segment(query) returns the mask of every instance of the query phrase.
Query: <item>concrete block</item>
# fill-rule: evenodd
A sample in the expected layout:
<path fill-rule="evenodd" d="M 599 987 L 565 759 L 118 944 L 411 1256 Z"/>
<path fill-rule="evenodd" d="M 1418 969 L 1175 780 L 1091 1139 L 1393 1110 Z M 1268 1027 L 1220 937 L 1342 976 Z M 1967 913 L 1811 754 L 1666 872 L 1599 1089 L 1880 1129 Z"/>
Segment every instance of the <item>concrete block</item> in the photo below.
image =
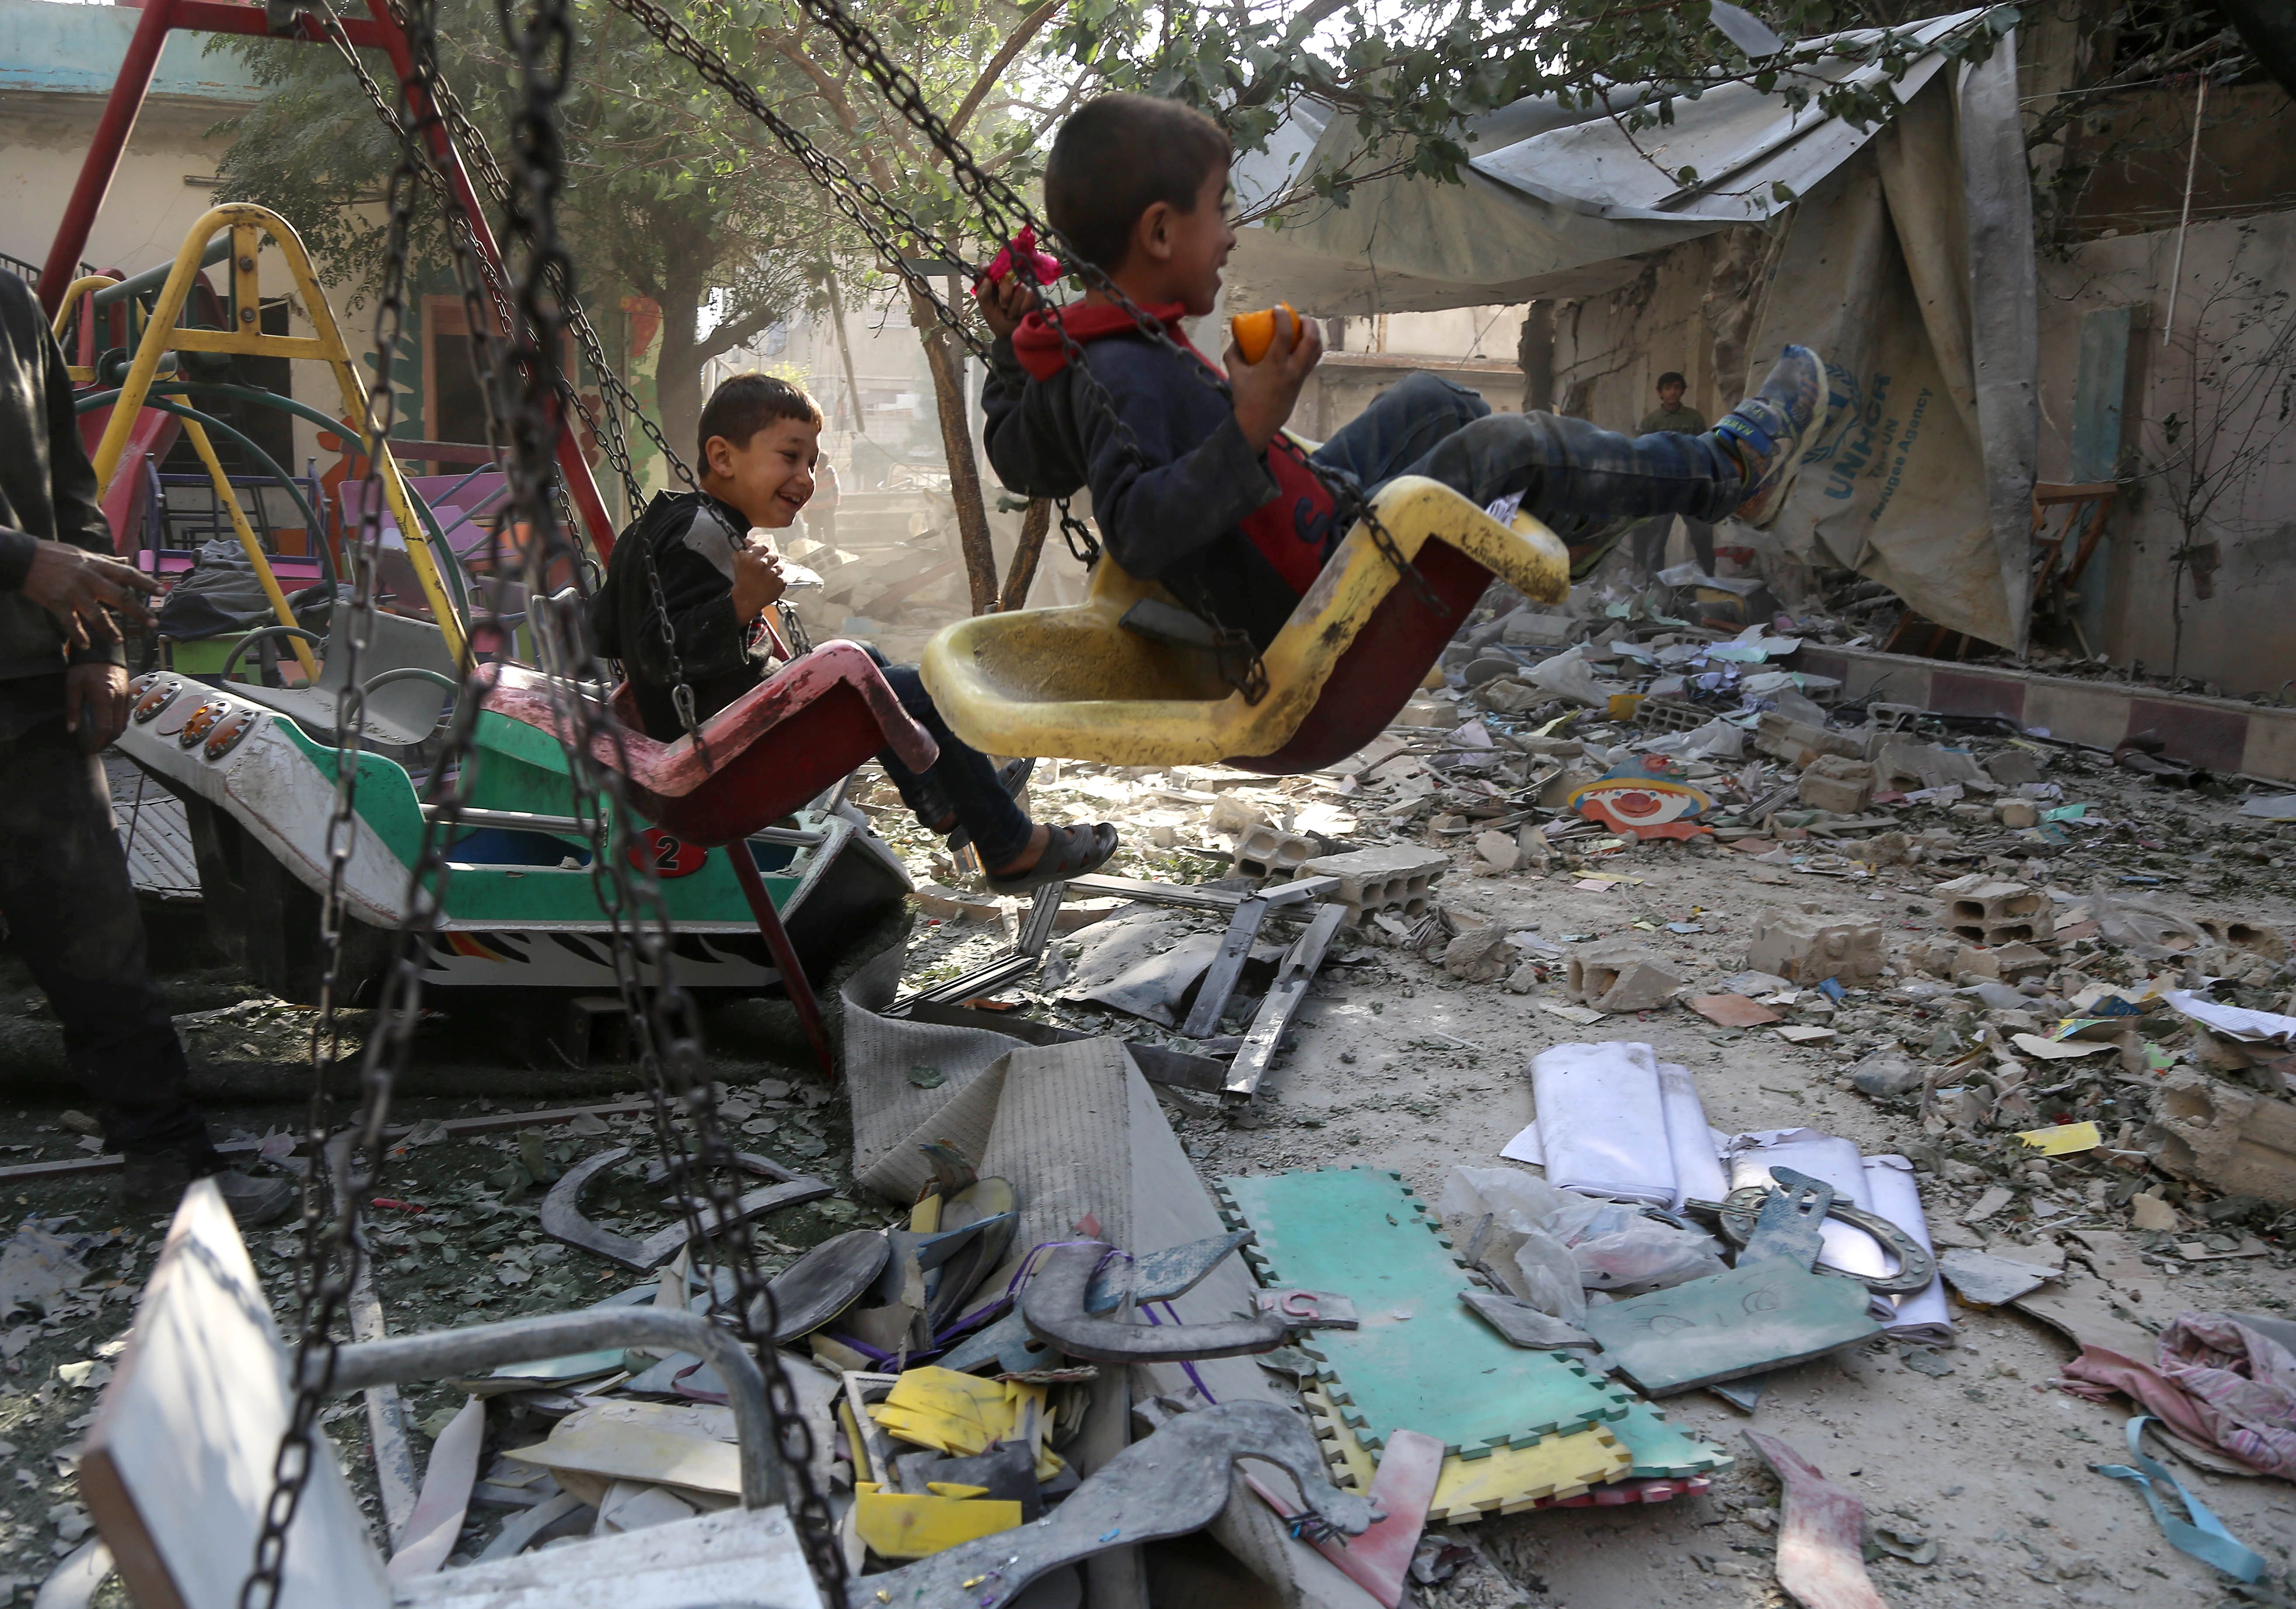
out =
<path fill-rule="evenodd" d="M 1485 830 L 1475 839 L 1475 852 L 1479 861 L 1496 873 L 1503 874 L 1514 871 L 1521 857 L 1521 852 L 1515 836 L 1496 830 Z"/>
<path fill-rule="evenodd" d="M 1480 984 L 1494 982 L 1512 972 L 1517 964 L 1519 954 L 1507 938 L 1507 927 L 1502 924 L 1493 924 L 1464 932 L 1452 939 L 1442 952 L 1441 963 L 1447 972 L 1464 982 Z"/>
<path fill-rule="evenodd" d="M 1947 929 L 1972 943 L 1987 946 L 2049 939 L 2054 929 L 2047 896 L 2024 883 L 2000 878 L 1987 873 L 1975 873 L 1939 886 L 1934 893 L 1947 903 L 1944 919 Z"/>
<path fill-rule="evenodd" d="M 1870 801 L 1874 788 L 1875 772 L 1871 763 L 1835 755 L 1821 755 L 1803 772 L 1799 788 L 1799 800 L 1804 805 L 1848 816 L 1858 815 Z"/>
<path fill-rule="evenodd" d="M 1997 802 L 1994 807 L 1994 816 L 2003 827 L 2018 829 L 2031 828 L 2038 825 L 2039 818 L 2038 807 L 2030 802 L 2020 799 Z"/>
<path fill-rule="evenodd" d="M 1300 835 L 1287 833 L 1266 824 L 1256 825 L 1239 838 L 1233 853 L 1233 866 L 1236 875 L 1263 878 L 1296 874 L 1305 862 L 1316 857 L 1321 846 L 1316 840 Z"/>
<path fill-rule="evenodd" d="M 1581 946 L 1570 956 L 1568 989 L 1573 1000 L 1605 1011 L 1635 1011 L 1654 1009 L 1665 1006 L 1687 980 L 1678 967 L 1656 952 L 1642 946 L 1612 943 Z"/>
<path fill-rule="evenodd" d="M 1798 986 L 1809 986 L 1832 976 L 1846 984 L 1863 985 L 1879 979 L 1884 960 L 1879 923 L 1825 916 L 1811 912 L 1769 910 L 1757 916 L 1744 964 L 1749 968 L 1783 976 Z"/>
<path fill-rule="evenodd" d="M 1996 782 L 2005 788 L 2013 788 L 2040 781 L 2042 778 L 2040 767 L 2031 754 L 2022 748 L 2010 747 L 1983 761 L 1984 768 Z"/>
<path fill-rule="evenodd" d="M 2226 950 L 2250 952 L 2275 961 L 2286 960 L 2290 952 L 2286 939 L 2276 928 L 2244 919 L 2201 918 L 2197 924 L 2218 946 Z"/>
<path fill-rule="evenodd" d="M 1940 787 L 1953 782 L 1990 789 L 1997 786 L 1970 755 L 1900 736 L 1891 738 L 1882 745 L 1874 762 L 1881 788 L 1907 790 Z"/>
<path fill-rule="evenodd" d="M 1267 826 L 1267 819 L 1250 804 L 1234 796 L 1224 795 L 1215 798 L 1209 810 L 1208 826 L 1214 832 L 1242 838 L 1255 829 Z"/>
<path fill-rule="evenodd" d="M 1962 945 L 1952 962 L 1952 976 L 1957 978 L 1970 976 L 2013 984 L 2030 976 L 2043 976 L 2056 965 L 2047 953 L 2027 943 L 2011 942 L 1994 946 Z"/>
<path fill-rule="evenodd" d="M 1508 992 L 1519 994 L 1527 994 L 1532 992 L 1543 979 L 1538 963 L 1533 960 L 1525 960 L 1505 977 L 1503 985 Z"/>
<path fill-rule="evenodd" d="M 2177 1177 L 2204 1183 L 2226 1194 L 2254 1196 L 2278 1206 L 2296 1206 L 2296 1102 L 2268 1096 L 2188 1070 L 2173 1072 L 2158 1092 L 2152 1120 L 2138 1141 L 2161 1168 Z"/>
<path fill-rule="evenodd" d="M 1573 765 L 1568 767 L 1541 788 L 1538 802 L 1543 808 L 1561 809 L 1573 791 L 1598 780 L 1600 773 L 1583 766 Z"/>
<path fill-rule="evenodd" d="M 1298 867 L 1292 879 L 1328 875 L 1341 879 L 1339 890 L 1329 898 L 1350 910 L 1352 924 L 1388 911 L 1413 918 L 1427 910 L 1431 886 L 1452 867 L 1448 855 L 1441 852 L 1417 845 L 1398 845 L 1310 859 Z"/>
<path fill-rule="evenodd" d="M 1807 766 L 1827 755 L 1853 759 L 1863 758 L 1862 747 L 1856 739 L 1788 716 L 1775 710 L 1761 715 L 1755 735 L 1755 747 L 1760 751 L 1799 766 Z"/>

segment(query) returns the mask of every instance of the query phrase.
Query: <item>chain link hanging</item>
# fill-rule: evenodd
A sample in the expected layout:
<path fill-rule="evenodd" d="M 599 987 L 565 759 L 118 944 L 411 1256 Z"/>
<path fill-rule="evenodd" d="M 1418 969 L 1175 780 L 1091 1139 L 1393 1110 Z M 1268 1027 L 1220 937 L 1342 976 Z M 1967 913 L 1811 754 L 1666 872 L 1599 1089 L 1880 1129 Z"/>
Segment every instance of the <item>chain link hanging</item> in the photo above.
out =
<path fill-rule="evenodd" d="M 738 1171 L 718 1118 L 693 1004 L 671 976 L 669 930 L 658 885 L 631 855 L 619 764 L 600 764 L 602 750 L 620 761 L 619 731 L 579 687 L 599 674 L 583 634 L 579 577 L 571 609 L 545 599 L 541 588 L 556 561 L 579 558 L 552 461 L 568 388 L 554 362 L 561 318 L 572 301 L 545 288 L 572 283 L 551 211 L 563 179 L 554 117 L 571 38 L 562 0 L 548 1 L 525 28 L 504 11 L 502 23 L 518 51 L 526 99 L 518 133 L 522 185 L 510 189 L 509 238 L 526 246 L 527 270 L 517 284 L 520 317 L 472 321 L 492 445 L 506 422 L 514 519 L 528 531 L 522 551 L 537 657 L 572 739 L 566 745 L 574 807 L 590 852 L 594 888 L 610 929 L 617 982 L 652 1094 L 655 1128 L 690 1236 L 709 1270 L 712 1315 L 734 1327 L 761 1352 L 781 1462 L 796 1478 L 786 1498 L 816 1577 L 840 1600 L 844 1571 L 825 1498 L 810 1479 L 812 1437 L 788 1380 L 768 1354 L 776 1323 L 773 1296 L 756 1271 L 753 1238 L 738 1209 Z M 392 1086 L 404 1066 L 420 1010 L 420 957 L 434 941 L 447 875 L 444 847 L 455 832 L 482 686 L 475 656 L 466 666 L 448 732 L 432 772 L 435 816 L 427 821 L 393 964 L 362 1064 L 363 1102 L 339 1221 L 322 1237 L 315 1181 L 306 1185 L 296 1403 L 278 1457 L 254 1566 L 242 1590 L 242 1609 L 276 1609 L 287 1535 L 314 1463 L 316 1410 L 327 1393 L 337 1326 L 358 1270 L 358 1208 L 373 1187 Z M 398 111 L 361 75 L 400 144 L 391 192 L 390 249 L 378 318 L 376 396 L 368 403 L 369 484 L 355 579 L 353 642 L 364 647 L 379 542 L 381 456 L 392 415 L 388 362 L 403 331 L 412 187 L 430 167 L 410 111 L 415 84 L 402 80 Z M 359 681 L 353 675 L 340 719 L 336 804 L 330 825 L 331 902 L 322 929 L 331 992 L 341 954 L 340 878 L 356 821 Z M 436 83 L 435 21 L 424 0 L 400 9 L 415 75 Z M 330 1004 L 314 1032 L 315 1084 L 310 1137 L 316 1159 L 324 1137 L 324 1065 L 340 1049 Z M 482 253 L 457 257 L 467 299 L 483 279 L 499 298 L 504 288 Z M 691 1151 L 672 1123 L 664 1067 L 673 1070 L 695 1135 Z M 713 1234 L 731 1243 L 732 1304 L 716 1272 Z M 515 332 L 507 363 L 495 356 L 495 329 Z M 489 535 L 498 559 L 501 524 Z"/>

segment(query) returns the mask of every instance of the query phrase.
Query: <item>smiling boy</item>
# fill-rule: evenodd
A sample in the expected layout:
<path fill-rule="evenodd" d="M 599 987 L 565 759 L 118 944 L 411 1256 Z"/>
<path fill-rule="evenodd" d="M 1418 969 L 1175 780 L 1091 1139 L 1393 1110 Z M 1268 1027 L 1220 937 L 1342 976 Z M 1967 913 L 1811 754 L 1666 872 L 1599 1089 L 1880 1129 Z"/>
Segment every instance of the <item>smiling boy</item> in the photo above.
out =
<path fill-rule="evenodd" d="M 731 377 L 712 393 L 699 419 L 700 490 L 657 495 L 613 549 L 605 582 L 591 598 L 587 619 L 600 654 L 622 661 L 647 736 L 670 742 L 758 684 L 767 674 L 757 624 L 786 589 L 778 557 L 763 532 L 790 527 L 814 492 L 823 414 L 808 393 L 783 380 L 754 373 Z M 1094 870 L 1114 854 L 1119 838 L 1112 826 L 1052 827 L 1029 821 L 987 757 L 962 743 L 943 723 L 914 666 L 890 666 L 871 649 L 904 707 L 933 735 L 940 757 L 925 773 L 913 772 L 888 748 L 877 758 L 920 821 L 937 834 L 969 836 L 996 894 L 1017 894 Z M 660 590 L 659 607 L 644 561 L 650 551 Z M 676 698 L 680 682 L 692 691 L 693 708 L 682 714 Z"/>
<path fill-rule="evenodd" d="M 1274 341 L 1256 363 L 1230 346 L 1224 356 L 1226 393 L 1207 381 L 1221 372 L 1187 345 L 1180 321 L 1211 312 L 1235 235 L 1225 206 L 1232 146 L 1217 124 L 1179 103 L 1116 93 L 1088 102 L 1062 127 L 1044 180 L 1047 216 L 1071 248 L 1174 339 L 1177 352 L 1143 334 L 1132 312 L 1095 285 L 1078 302 L 1053 311 L 1015 274 L 982 304 L 996 341 L 983 399 L 988 453 L 1005 486 L 1031 496 L 1065 496 L 1087 485 L 1107 551 L 1128 575 L 1161 583 L 1193 611 L 1267 646 L 1287 621 L 1353 516 L 1327 487 L 1366 496 L 1400 473 L 1432 477 L 1484 507 L 1513 497 L 1570 545 L 1574 577 L 1588 573 L 1633 521 L 1659 514 L 1767 521 L 1783 501 L 1824 386 L 1816 355 L 1789 346 L 1759 391 L 1704 434 L 1628 437 L 1546 413 L 1495 414 L 1479 395 L 1428 373 L 1404 378 L 1311 454 L 1281 432 L 1323 347 L 1317 323 L 1277 318 Z M 1079 381 L 1073 366 L 1079 351 L 1090 381 Z"/>

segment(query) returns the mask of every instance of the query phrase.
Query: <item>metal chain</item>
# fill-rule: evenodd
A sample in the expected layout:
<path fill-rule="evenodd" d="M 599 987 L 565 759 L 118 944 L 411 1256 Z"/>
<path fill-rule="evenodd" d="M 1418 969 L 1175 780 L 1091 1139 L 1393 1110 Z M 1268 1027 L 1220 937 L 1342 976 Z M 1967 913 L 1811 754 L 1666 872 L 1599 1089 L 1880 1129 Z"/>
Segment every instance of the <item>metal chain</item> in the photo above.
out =
<path fill-rule="evenodd" d="M 322 984 L 310 1043 L 313 1083 L 305 1133 L 309 1160 L 301 1189 L 301 1237 L 296 1268 L 299 1320 L 294 1398 L 275 1459 L 273 1479 L 250 1566 L 240 1593 L 241 1609 L 275 1609 L 284 1584 L 286 1539 L 318 1458 L 316 1418 L 334 1373 L 338 1324 L 358 1276 L 363 1249 L 357 1232 L 361 1200 L 371 1189 L 381 1156 L 381 1134 L 389 1105 L 390 1069 L 378 1060 L 371 1037 L 362 1068 L 363 1103 L 353 1147 L 345 1148 L 343 1209 L 323 1234 L 322 1194 L 326 1178 L 327 1076 L 342 1052 L 339 1017 L 345 916 L 343 881 L 357 826 L 356 809 L 365 701 L 360 661 L 368 646 L 376 608 L 374 586 L 382 497 L 381 461 L 396 404 L 390 371 L 404 330 L 407 263 L 416 171 L 411 144 L 402 138 L 389 187 L 386 258 L 378 307 L 373 368 L 365 420 L 368 456 L 359 529 L 351 556 L 353 577 L 348 621 L 333 650 L 343 657 L 344 681 L 336 712 L 334 796 L 324 839 L 329 879 L 321 907 Z M 386 999 L 377 1026 L 388 1025 L 392 1002 Z"/>
<path fill-rule="evenodd" d="M 964 143 L 931 108 L 915 78 L 891 58 L 870 30 L 843 9 L 839 0 L 800 0 L 800 6 L 835 36 L 844 56 L 876 85 L 882 96 L 938 149 L 949 164 L 952 178 L 982 212 L 998 238 L 1011 239 L 1021 226 L 1033 226 L 1040 241 L 1055 243 L 1075 271 L 1106 298 L 1129 314 L 1141 332 L 1184 360 L 1189 355 L 1159 322 L 1130 300 L 1106 272 L 1083 257 L 1065 236 L 1037 217 L 1009 184 L 983 169 Z M 1450 613 L 1424 576 L 1406 556 L 1351 479 L 1333 475 L 1302 454 L 1303 461 L 1333 498 L 1336 510 L 1365 520 L 1378 551 L 1439 617 Z M 1186 364 L 1223 396 L 1233 395 L 1226 380 L 1207 361 Z M 1050 322 L 1060 329 L 1072 364 L 1078 361 L 1075 345 L 1056 314 Z M 1114 410 L 1103 388 L 1095 387 L 1095 404 Z"/>
<path fill-rule="evenodd" d="M 828 1504 L 811 1477 L 812 1434 L 771 1344 L 778 1325 L 775 1298 L 756 1267 L 754 1239 L 738 1205 L 738 1168 L 718 1115 L 692 999 L 675 984 L 667 915 L 651 870 L 630 863 L 621 781 L 627 764 L 601 766 L 597 748 L 620 749 L 620 732 L 580 690 L 578 676 L 590 670 L 578 617 L 552 606 L 538 611 L 537 657 L 575 731 L 567 753 L 578 791 L 578 814 L 594 829 L 602 824 L 601 793 L 613 797 L 614 843 L 594 833 L 593 877 L 614 924 L 616 977 L 656 1094 L 655 1123 L 691 1238 L 708 1256 L 719 1237 L 728 1242 L 734 1301 L 729 1315 L 713 1270 L 709 1306 L 759 1350 L 782 1458 L 792 1477 L 788 1502 L 801 1542 L 829 1602 L 842 1603 L 846 1571 Z M 513 0 L 496 0 L 504 33 L 516 58 L 521 97 L 512 148 L 517 182 L 510 187 L 505 225 L 505 263 L 523 256 L 517 279 L 521 373 L 533 377 L 511 417 L 512 502 L 529 525 L 529 566 L 545 566 L 563 540 L 550 497 L 551 447 L 558 424 L 554 389 L 537 382 L 554 367 L 563 300 L 551 287 L 573 287 L 573 265 L 556 233 L 555 208 L 564 182 L 558 117 L 573 45 L 567 0 L 538 0 L 522 20 L 512 12 Z M 693 1153 L 673 1135 L 661 1090 L 665 1061 L 692 1115 Z M 659 1017 L 647 1010 L 640 964 L 651 970 Z M 646 918 L 624 936 L 623 917 L 640 906 Z M 705 1198 L 710 1217 L 705 1227 L 698 1203 Z M 725 853 L 749 853 L 739 841 Z"/>

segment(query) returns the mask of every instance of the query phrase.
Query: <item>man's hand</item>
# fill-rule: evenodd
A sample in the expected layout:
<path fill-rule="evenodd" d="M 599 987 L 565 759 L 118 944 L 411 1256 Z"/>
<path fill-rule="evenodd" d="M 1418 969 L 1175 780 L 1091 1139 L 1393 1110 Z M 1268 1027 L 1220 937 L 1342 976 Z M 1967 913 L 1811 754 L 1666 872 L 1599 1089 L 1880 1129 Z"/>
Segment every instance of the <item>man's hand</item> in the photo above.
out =
<path fill-rule="evenodd" d="M 1264 451 L 1289 418 L 1306 379 L 1322 357 L 1322 334 L 1318 323 L 1302 318 L 1287 318 L 1278 315 L 1270 346 L 1257 363 L 1247 363 L 1232 339 L 1224 355 L 1234 397 L 1234 413 L 1246 440 L 1256 452 Z"/>
<path fill-rule="evenodd" d="M 159 584 L 130 566 L 66 543 L 40 540 L 21 585 L 21 593 L 53 616 L 72 649 L 120 641 L 119 628 L 109 611 L 117 610 L 147 625 L 153 619 L 139 595 L 157 592 Z"/>
<path fill-rule="evenodd" d="M 786 589 L 778 553 L 769 548 L 743 546 L 734 552 L 734 576 L 732 598 L 738 620 L 746 623 L 757 618 L 765 609 L 781 598 Z"/>
<path fill-rule="evenodd" d="M 1008 337 L 1029 313 L 1042 305 L 1038 286 L 1026 281 L 1021 272 L 1015 269 L 978 299 L 982 317 L 995 337 Z"/>
<path fill-rule="evenodd" d="M 95 662 L 70 666 L 65 675 L 65 715 L 67 729 L 78 734 L 82 751 L 92 755 L 110 746 L 123 733 L 130 712 L 129 679 L 125 667 Z"/>

